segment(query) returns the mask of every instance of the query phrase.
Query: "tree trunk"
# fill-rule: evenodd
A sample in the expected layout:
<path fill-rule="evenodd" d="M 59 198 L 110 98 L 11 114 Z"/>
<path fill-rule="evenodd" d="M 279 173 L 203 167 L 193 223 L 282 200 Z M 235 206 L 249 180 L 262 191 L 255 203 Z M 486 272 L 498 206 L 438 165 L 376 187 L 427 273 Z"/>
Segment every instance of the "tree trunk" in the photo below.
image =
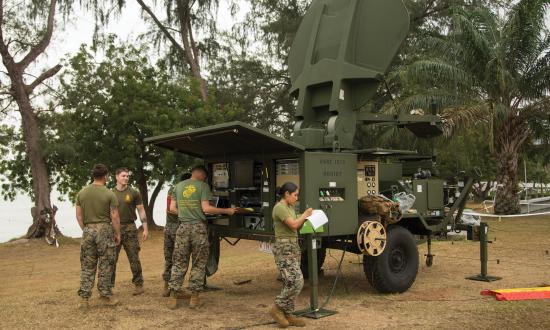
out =
<path fill-rule="evenodd" d="M 54 75 L 61 69 L 61 65 L 57 65 L 43 72 L 31 83 L 27 85 L 23 78 L 26 68 L 35 61 L 39 55 L 43 54 L 50 42 L 53 33 L 56 4 L 58 0 L 50 0 L 46 26 L 39 40 L 19 62 L 15 61 L 4 39 L 4 1 L 0 0 L 0 54 L 11 83 L 9 93 L 17 103 L 19 112 L 21 116 L 21 123 L 27 156 L 30 164 L 30 170 L 32 178 L 32 196 L 35 205 L 31 210 L 33 222 L 28 231 L 26 237 L 31 238 L 45 237 L 50 244 L 54 243 L 56 234 L 60 234 L 55 223 L 55 214 L 56 210 L 51 207 L 50 195 L 51 191 L 49 180 L 49 174 L 45 158 L 40 147 L 40 129 L 37 116 L 30 101 L 30 97 L 35 88 Z"/>
<path fill-rule="evenodd" d="M 29 91 L 23 80 L 19 67 L 9 60 L 4 60 L 4 64 L 8 70 L 11 82 L 11 92 L 18 106 L 18 109 L 21 116 L 21 125 L 26 149 L 26 153 L 29 161 L 32 180 L 34 211 L 30 210 L 33 217 L 33 223 L 28 230 L 26 237 L 31 238 L 43 237 L 50 233 L 51 229 L 56 227 L 54 223 L 52 227 L 47 223 L 45 214 L 52 210 L 50 198 L 51 189 L 49 181 L 49 175 L 46 162 L 40 147 L 40 130 L 37 117 L 31 105 Z"/>
<path fill-rule="evenodd" d="M 159 192 L 162 187 L 162 183 L 160 183 L 160 189 L 157 183 L 150 200 L 148 190 L 147 181 L 146 177 L 141 175 L 137 182 L 138 189 L 142 197 L 144 207 L 147 219 L 147 222 L 149 229 L 156 228 L 161 228 L 154 222 L 153 211 L 154 205 Z"/>
<path fill-rule="evenodd" d="M 50 198 L 51 189 L 49 181 L 49 176 L 47 166 L 39 144 L 39 132 L 38 121 L 36 115 L 32 109 L 28 96 L 19 97 L 18 93 L 16 100 L 18 104 L 22 119 L 23 136 L 26 144 L 26 151 L 30 164 L 33 188 L 33 194 L 35 205 L 37 211 L 33 217 L 33 223 L 30 227 L 27 233 L 27 238 L 35 238 L 42 237 L 49 233 L 50 228 L 46 222 L 43 212 L 52 209 Z"/>
<path fill-rule="evenodd" d="M 473 189 L 474 199 L 475 202 L 480 203 L 486 200 L 492 185 L 492 181 L 487 181 L 486 185 L 484 187 L 481 181 L 478 180 L 477 179 Z"/>
<path fill-rule="evenodd" d="M 170 32 L 163 24 L 149 7 L 145 4 L 143 0 L 136 0 L 145 12 L 150 16 L 161 31 L 178 51 L 188 64 L 192 75 L 198 82 L 200 87 L 201 97 L 204 102 L 207 102 L 208 98 L 208 90 L 206 82 L 202 76 L 199 61 L 199 53 L 193 35 L 190 12 L 192 5 L 189 0 L 176 0 L 177 10 L 177 14 L 180 27 L 179 31 L 183 46 L 177 42 Z"/>
<path fill-rule="evenodd" d="M 177 0 L 177 8 L 178 18 L 180 25 L 180 32 L 186 59 L 189 65 L 193 77 L 199 82 L 202 100 L 206 102 L 208 98 L 208 93 L 206 83 L 202 76 L 199 61 L 198 52 L 192 33 L 191 17 L 190 13 L 191 9 L 189 0 Z"/>
<path fill-rule="evenodd" d="M 518 159 L 519 151 L 528 136 L 528 130 L 522 118 L 516 115 L 515 111 L 510 111 L 510 115 L 506 118 L 501 127 L 497 139 L 497 188 L 494 208 L 495 214 L 520 214 L 520 209 L 517 181 Z"/>

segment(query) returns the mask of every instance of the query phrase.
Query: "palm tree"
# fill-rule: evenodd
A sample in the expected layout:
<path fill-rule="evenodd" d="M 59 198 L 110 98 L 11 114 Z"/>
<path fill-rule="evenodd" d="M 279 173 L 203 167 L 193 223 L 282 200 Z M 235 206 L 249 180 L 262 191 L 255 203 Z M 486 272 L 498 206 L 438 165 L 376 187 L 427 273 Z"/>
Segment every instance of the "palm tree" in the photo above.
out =
<path fill-rule="evenodd" d="M 495 206 L 495 214 L 516 214 L 520 211 L 517 182 L 518 157 L 523 146 L 530 137 L 529 120 L 541 113 L 550 113 L 550 34 L 545 23 L 545 15 L 550 4 L 550 0 L 521 0 L 508 10 L 483 7 L 451 8 L 449 25 L 440 35 L 425 37 L 418 43 L 420 55 L 389 77 L 401 84 L 403 92 L 397 104 L 404 111 L 417 108 L 430 109 L 437 108 L 446 121 L 447 133 L 478 121 L 485 121 L 491 127 L 488 139 L 496 159 L 498 187 Z"/>

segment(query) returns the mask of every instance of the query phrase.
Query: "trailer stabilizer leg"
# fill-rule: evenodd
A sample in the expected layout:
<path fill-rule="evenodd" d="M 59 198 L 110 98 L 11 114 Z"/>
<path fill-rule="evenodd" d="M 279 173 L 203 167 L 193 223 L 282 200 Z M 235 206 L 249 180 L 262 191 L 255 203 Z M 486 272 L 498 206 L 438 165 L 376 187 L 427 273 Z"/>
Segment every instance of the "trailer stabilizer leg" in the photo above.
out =
<path fill-rule="evenodd" d="M 481 221 L 479 230 L 480 248 L 480 258 L 481 270 L 480 274 L 474 276 L 466 277 L 466 279 L 471 280 L 489 282 L 496 281 L 502 279 L 501 277 L 487 275 L 488 251 L 488 244 L 493 242 L 488 241 L 487 237 L 488 231 L 488 224 Z"/>
<path fill-rule="evenodd" d="M 431 267 L 433 264 L 433 259 L 435 255 L 433 254 L 432 253 L 432 246 L 431 235 L 428 235 L 427 241 L 427 245 L 428 251 L 426 255 L 426 265 L 427 267 Z"/>
<path fill-rule="evenodd" d="M 309 308 L 303 310 L 297 311 L 293 314 L 311 318 L 317 319 L 333 315 L 337 313 L 336 311 L 329 310 L 319 307 L 318 300 L 318 288 L 317 253 L 317 244 L 316 240 L 313 236 L 313 234 L 306 234 L 307 243 L 308 263 L 309 275 L 310 297 L 310 304 Z"/>

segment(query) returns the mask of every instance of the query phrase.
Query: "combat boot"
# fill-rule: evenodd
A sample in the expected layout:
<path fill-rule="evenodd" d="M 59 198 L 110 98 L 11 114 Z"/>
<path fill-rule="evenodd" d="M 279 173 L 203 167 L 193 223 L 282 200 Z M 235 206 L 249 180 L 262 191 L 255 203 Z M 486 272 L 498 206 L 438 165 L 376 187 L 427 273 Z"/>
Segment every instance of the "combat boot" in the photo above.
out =
<path fill-rule="evenodd" d="M 169 286 L 168 281 L 165 281 L 164 283 L 164 287 L 162 296 L 165 297 L 169 297 L 170 295 L 170 290 Z"/>
<path fill-rule="evenodd" d="M 191 294 L 186 289 L 180 290 L 182 291 L 177 292 L 177 299 L 189 299 L 191 298 Z"/>
<path fill-rule="evenodd" d="M 291 314 L 285 314 L 285 316 L 288 321 L 290 326 L 301 327 L 305 327 L 306 325 L 305 321 L 301 318 L 295 316 Z"/>
<path fill-rule="evenodd" d="M 290 324 L 288 320 L 287 320 L 283 311 L 276 305 L 274 305 L 269 312 L 272 317 L 277 323 L 280 328 L 285 328 L 289 326 Z"/>
<path fill-rule="evenodd" d="M 136 285 L 134 289 L 133 295 L 135 296 L 140 295 L 144 293 L 144 290 L 143 285 Z"/>
<path fill-rule="evenodd" d="M 169 300 L 167 303 L 167 307 L 170 309 L 174 310 L 178 308 L 178 303 L 177 292 L 175 291 L 171 291 L 170 293 Z"/>
<path fill-rule="evenodd" d="M 102 296 L 99 300 L 100 300 L 100 304 L 104 306 L 116 306 L 120 304 L 120 302 L 116 299 L 112 297 L 106 297 Z"/>
<path fill-rule="evenodd" d="M 197 308 L 200 306 L 201 302 L 199 297 L 199 293 L 197 292 L 192 292 L 191 295 L 189 303 L 189 307 L 193 309 Z"/>
<path fill-rule="evenodd" d="M 79 309 L 84 311 L 89 309 L 89 299 L 87 298 L 81 298 L 79 305 Z"/>

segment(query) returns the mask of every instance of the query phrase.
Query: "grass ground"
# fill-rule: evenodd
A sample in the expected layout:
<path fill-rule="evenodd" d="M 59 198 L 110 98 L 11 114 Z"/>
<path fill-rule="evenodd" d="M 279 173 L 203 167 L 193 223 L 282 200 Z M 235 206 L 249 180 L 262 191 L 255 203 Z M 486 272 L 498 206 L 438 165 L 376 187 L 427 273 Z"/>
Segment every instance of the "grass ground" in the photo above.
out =
<path fill-rule="evenodd" d="M 132 285 L 127 259 L 122 255 L 118 265 L 117 285 L 114 291 L 123 304 L 113 308 L 97 306 L 97 291 L 91 302 L 91 310 L 83 313 L 77 309 L 78 299 L 76 293 L 79 283 L 79 241 L 66 240 L 59 248 L 48 247 L 41 241 L 0 245 L 0 329 L 66 328 L 125 329 L 176 328 L 206 329 L 213 328 L 235 328 L 269 321 L 267 310 L 280 289 L 272 256 L 259 251 L 257 242 L 242 241 L 234 248 L 223 242 L 219 271 L 208 282 L 224 290 L 204 293 L 204 307 L 195 312 L 184 305 L 174 312 L 165 306 L 166 298 L 161 297 L 162 247 L 162 232 L 154 232 L 152 239 L 142 244 L 141 255 L 145 279 L 145 294 L 135 297 L 131 295 Z M 337 315 L 317 320 L 307 320 L 309 328 L 325 329 L 342 328 L 385 328 L 445 329 L 451 328 L 502 329 L 550 329 L 550 300 L 534 301 L 499 302 L 493 298 L 479 295 L 482 289 L 491 289 L 550 285 L 550 217 L 508 219 L 500 222 L 490 220 L 489 274 L 504 277 L 500 281 L 489 283 L 469 281 L 463 278 L 479 273 L 479 243 L 467 241 L 434 241 L 434 266 L 428 267 L 424 265 L 425 244 L 418 246 L 422 262 L 416 280 L 410 290 L 403 294 L 383 295 L 374 291 L 365 279 L 360 258 L 347 253 L 342 268 L 342 273 L 334 294 L 327 307 L 338 311 Z M 324 275 L 320 280 L 320 302 L 324 301 L 334 280 L 341 251 L 329 251 L 324 268 Z M 297 302 L 298 308 L 307 307 L 309 299 L 309 289 L 307 284 Z M 236 286 L 234 282 L 252 280 L 246 284 Z M 256 328 L 274 328 L 273 324 Z"/>

